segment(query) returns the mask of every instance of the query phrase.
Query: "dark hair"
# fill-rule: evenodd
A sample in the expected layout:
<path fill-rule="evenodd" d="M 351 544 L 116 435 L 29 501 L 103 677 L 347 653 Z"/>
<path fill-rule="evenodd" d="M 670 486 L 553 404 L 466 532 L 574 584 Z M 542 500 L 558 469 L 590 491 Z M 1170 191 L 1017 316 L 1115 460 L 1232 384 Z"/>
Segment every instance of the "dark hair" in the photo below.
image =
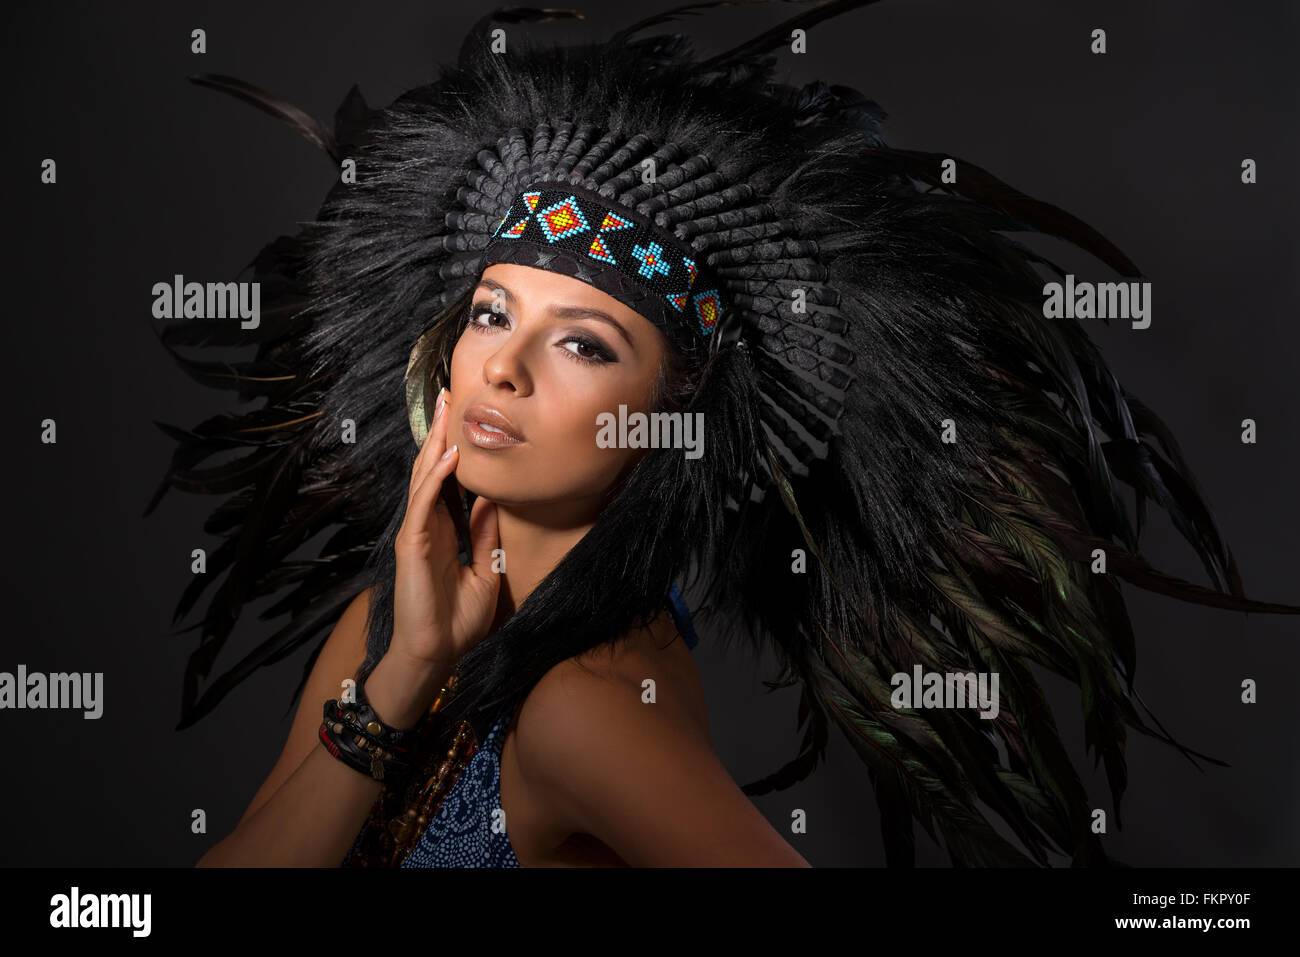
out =
<path fill-rule="evenodd" d="M 355 676 L 359 685 L 364 682 L 387 651 L 392 639 L 394 623 L 395 565 L 395 539 L 405 514 L 405 500 L 372 553 L 367 565 L 374 590 L 367 617 L 367 653 Z M 689 409 L 712 365 L 708 358 L 690 358 L 661 332 L 660 339 L 664 354 L 648 404 L 653 411 L 677 412 Z M 425 395 L 431 397 L 450 379 L 450 358 L 466 326 L 474 288 L 445 309 L 428 327 L 430 359 Z M 580 653 L 588 648 L 574 650 L 571 641 L 552 638 L 553 628 L 529 641 L 527 672 L 530 680 L 516 690 L 514 700 L 519 700 L 552 665 Z M 503 649 L 491 672 L 517 670 L 510 649 Z M 614 627 L 586 647 L 626 638 L 626 627 Z M 457 696 L 458 701 L 477 700 L 479 696 L 462 687 Z M 408 473 L 413 466 L 418 450 L 412 441 L 407 463 Z M 630 475 L 617 484 L 614 498 L 624 494 Z M 671 448 L 650 451 L 646 457 L 674 453 Z M 650 615 L 640 614 L 640 625 L 645 626 Z M 474 497 L 470 495 L 465 507 L 472 506 Z M 462 706 L 466 716 L 473 709 Z M 633 471 L 642 470 L 642 462 Z"/>
<path fill-rule="evenodd" d="M 705 365 L 691 360 L 666 336 L 661 336 L 665 357 L 661 364 L 649 405 L 654 411 L 676 412 L 686 409 L 697 390 L 704 373 Z"/>

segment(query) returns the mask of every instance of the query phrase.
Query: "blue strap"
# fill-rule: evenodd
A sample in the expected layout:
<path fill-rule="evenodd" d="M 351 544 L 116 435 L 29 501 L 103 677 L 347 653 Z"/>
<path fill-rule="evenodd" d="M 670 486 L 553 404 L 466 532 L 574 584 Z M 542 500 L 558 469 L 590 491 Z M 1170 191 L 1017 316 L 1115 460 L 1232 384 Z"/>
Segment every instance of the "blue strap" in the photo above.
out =
<path fill-rule="evenodd" d="M 693 627 L 689 610 L 682 594 L 676 583 L 673 582 L 668 593 L 671 603 L 671 610 L 677 627 L 686 642 L 689 649 L 693 651 L 698 643 L 698 637 Z"/>

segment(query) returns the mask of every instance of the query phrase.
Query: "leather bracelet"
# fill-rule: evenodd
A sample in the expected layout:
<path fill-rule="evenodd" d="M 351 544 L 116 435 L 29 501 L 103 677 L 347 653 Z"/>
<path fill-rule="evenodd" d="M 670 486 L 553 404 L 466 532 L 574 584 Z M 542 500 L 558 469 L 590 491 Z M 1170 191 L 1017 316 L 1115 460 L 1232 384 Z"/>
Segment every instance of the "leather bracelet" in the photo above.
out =
<path fill-rule="evenodd" d="M 408 769 L 407 752 L 420 726 L 407 730 L 397 729 L 380 721 L 373 709 L 365 700 L 361 686 L 357 686 L 356 702 L 343 706 L 336 698 L 326 702 L 323 711 L 324 720 L 318 730 L 318 736 L 331 755 L 351 767 L 379 781 Z M 430 712 L 436 711 L 456 684 L 454 675 L 441 690 Z"/>
<path fill-rule="evenodd" d="M 401 746 L 408 743 L 407 739 L 414 735 L 414 729 L 404 730 L 382 723 L 367 700 L 363 683 L 357 683 L 354 687 L 355 702 L 346 709 L 357 712 L 358 720 L 369 736 L 387 745 Z"/>
<path fill-rule="evenodd" d="M 328 722 L 322 722 L 318 730 L 318 736 L 329 753 L 336 759 L 358 771 L 371 777 L 375 777 L 375 769 L 372 761 L 362 758 L 358 751 L 349 749 L 344 741 L 336 740 L 333 736 Z M 383 769 L 381 760 L 378 770 L 381 776 L 377 779 L 382 780 Z"/>
<path fill-rule="evenodd" d="M 381 781 L 391 774 L 405 770 L 408 766 L 406 759 L 407 745 L 391 743 L 390 737 L 405 742 L 406 734 L 383 724 L 373 717 L 373 710 L 364 705 L 340 707 L 337 700 L 332 699 L 324 705 L 324 717 L 319 734 L 333 755 L 353 767 Z"/>
<path fill-rule="evenodd" d="M 327 717 L 318 730 L 319 736 L 331 754 L 345 763 L 377 780 L 382 780 L 394 773 L 404 771 L 409 767 L 404 751 L 400 754 L 387 749 L 339 721 L 332 721 Z"/>
<path fill-rule="evenodd" d="M 354 703 L 342 706 L 336 698 L 326 702 L 324 717 L 329 721 L 342 723 L 357 733 L 372 741 L 381 747 L 403 754 L 407 749 L 409 739 L 415 732 L 398 729 L 381 722 L 372 708 L 362 697 Z"/>

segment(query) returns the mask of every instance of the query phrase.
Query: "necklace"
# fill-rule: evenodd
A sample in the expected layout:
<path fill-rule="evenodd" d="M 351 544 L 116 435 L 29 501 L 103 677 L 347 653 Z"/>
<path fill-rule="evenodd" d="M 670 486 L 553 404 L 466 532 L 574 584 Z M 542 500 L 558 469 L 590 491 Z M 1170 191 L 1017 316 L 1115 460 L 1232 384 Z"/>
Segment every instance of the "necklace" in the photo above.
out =
<path fill-rule="evenodd" d="M 454 692 L 457 677 L 453 674 L 417 727 L 410 770 L 405 777 L 386 786 L 376 800 L 356 841 L 343 863 L 343 867 L 399 867 L 414 848 L 448 792 L 458 779 L 479 747 L 472 727 L 466 719 L 458 722 L 440 759 L 442 722 L 439 712 Z"/>

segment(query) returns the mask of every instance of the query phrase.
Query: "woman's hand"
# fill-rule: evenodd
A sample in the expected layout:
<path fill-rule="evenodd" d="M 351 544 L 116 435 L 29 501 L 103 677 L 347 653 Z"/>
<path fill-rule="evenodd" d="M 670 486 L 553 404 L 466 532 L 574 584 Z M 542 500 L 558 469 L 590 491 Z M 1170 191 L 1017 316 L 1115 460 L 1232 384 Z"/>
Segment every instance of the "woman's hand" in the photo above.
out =
<path fill-rule="evenodd" d="M 480 496 L 475 502 L 470 519 L 472 565 L 460 565 L 455 528 L 446 503 L 439 499 L 445 478 L 454 471 L 460 454 L 455 446 L 446 454 L 449 394 L 444 388 L 439 394 L 434 423 L 413 466 L 405 517 L 395 541 L 396 565 L 393 635 L 389 650 L 417 665 L 432 665 L 450 670 L 466 651 L 486 636 L 495 617 L 501 577 L 492 570 L 492 551 L 499 546 L 496 504 Z"/>

